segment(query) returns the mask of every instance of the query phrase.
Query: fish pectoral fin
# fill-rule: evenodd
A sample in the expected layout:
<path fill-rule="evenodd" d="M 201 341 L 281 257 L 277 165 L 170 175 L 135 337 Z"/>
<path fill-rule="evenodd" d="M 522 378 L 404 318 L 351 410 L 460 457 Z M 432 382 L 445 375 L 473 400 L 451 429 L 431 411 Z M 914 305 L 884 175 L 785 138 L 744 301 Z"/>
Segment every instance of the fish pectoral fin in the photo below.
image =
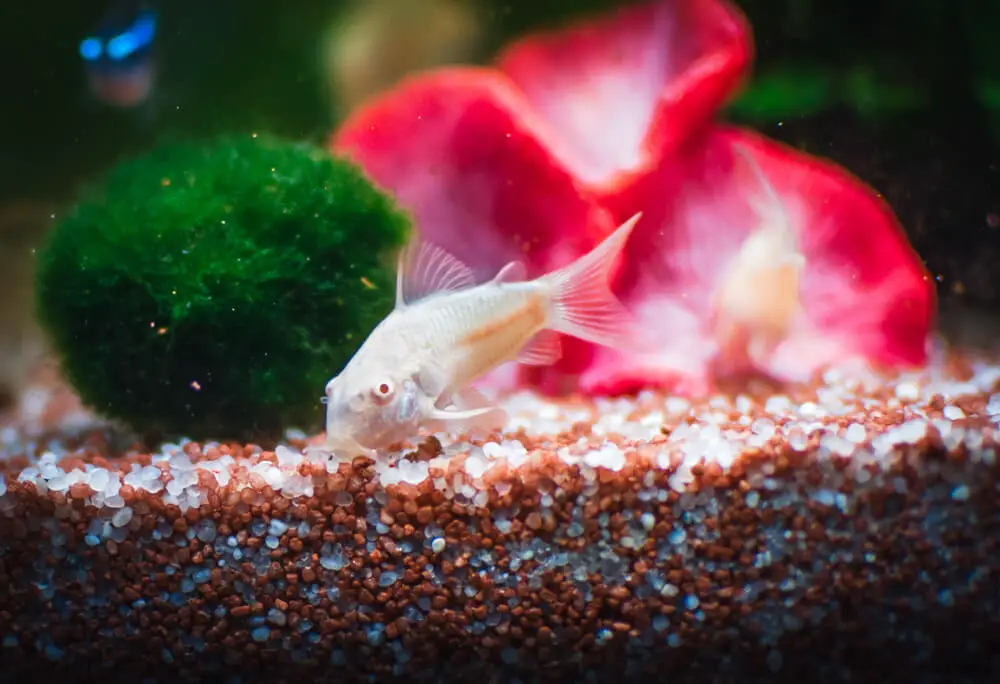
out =
<path fill-rule="evenodd" d="M 402 308 L 419 300 L 440 292 L 462 290 L 476 285 L 476 280 L 470 268 L 444 249 L 421 238 L 418 234 L 414 233 L 409 242 L 400 253 L 397 262 L 396 309 Z"/>
<path fill-rule="evenodd" d="M 466 409 L 437 409 L 429 416 L 440 421 L 460 422 L 465 429 L 470 431 L 481 430 L 487 433 L 497 430 L 501 430 L 507 421 L 507 414 L 505 410 L 497 406 L 483 406 L 478 408 Z"/>
<path fill-rule="evenodd" d="M 460 409 L 456 408 L 450 409 L 433 409 L 426 416 L 432 419 L 453 421 L 456 420 L 468 420 L 476 418 L 492 412 L 497 409 L 489 406 L 470 409 Z"/>
<path fill-rule="evenodd" d="M 487 409 L 483 414 L 468 421 L 472 427 L 481 427 L 488 431 L 501 428 L 508 421 L 508 415 L 505 410 L 491 402 L 484 394 L 474 387 L 467 387 L 451 396 L 454 408 L 463 410 L 478 409 Z"/>
<path fill-rule="evenodd" d="M 551 365 L 560 359 L 562 354 L 561 342 L 559 333 L 551 330 L 542 330 L 529 340 L 516 359 L 519 364 L 540 366 Z"/>
<path fill-rule="evenodd" d="M 451 401 L 453 406 L 458 409 L 464 409 L 483 408 L 492 406 L 490 400 L 477 389 L 473 387 L 467 387 L 451 393 Z"/>

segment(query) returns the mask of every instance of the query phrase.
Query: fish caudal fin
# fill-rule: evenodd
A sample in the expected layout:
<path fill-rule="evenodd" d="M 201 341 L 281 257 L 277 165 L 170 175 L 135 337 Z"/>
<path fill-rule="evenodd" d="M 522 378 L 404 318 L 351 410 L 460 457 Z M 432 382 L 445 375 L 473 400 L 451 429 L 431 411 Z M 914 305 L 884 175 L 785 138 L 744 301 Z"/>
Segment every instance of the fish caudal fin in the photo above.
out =
<path fill-rule="evenodd" d="M 634 319 L 610 290 L 609 276 L 632 230 L 642 216 L 641 212 L 635 214 L 590 252 L 566 267 L 544 276 L 541 281 L 551 285 L 555 320 L 549 326 L 559 332 L 593 343 L 611 347 L 621 346 L 628 338 Z"/>

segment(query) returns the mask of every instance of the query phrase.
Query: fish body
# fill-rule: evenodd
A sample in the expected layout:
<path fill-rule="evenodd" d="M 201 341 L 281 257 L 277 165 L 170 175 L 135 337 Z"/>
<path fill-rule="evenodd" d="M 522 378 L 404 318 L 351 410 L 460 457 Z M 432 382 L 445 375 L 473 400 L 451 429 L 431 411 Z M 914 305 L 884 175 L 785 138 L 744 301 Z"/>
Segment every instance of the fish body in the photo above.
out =
<path fill-rule="evenodd" d="M 553 314 L 543 283 L 529 282 L 489 283 L 447 295 L 432 296 L 415 307 L 403 309 L 383 322 L 378 337 L 404 349 L 423 366 L 430 366 L 435 359 L 449 358 L 449 375 L 453 384 L 465 385 L 505 362 L 515 360 L 523 346 L 549 323 Z M 364 350 L 369 354 L 385 356 L 377 345 Z"/>
<path fill-rule="evenodd" d="M 571 264 L 534 280 L 524 280 L 524 266 L 511 261 L 491 281 L 476 284 L 470 269 L 442 249 L 418 239 L 411 242 L 400 256 L 397 278 L 396 307 L 371 333 L 349 363 L 326 385 L 327 448 L 373 456 L 381 449 L 412 437 L 422 427 L 451 422 L 473 427 L 499 423 L 503 413 L 470 387 L 473 382 L 504 363 L 515 361 L 530 365 L 549 365 L 561 356 L 560 334 L 571 335 L 598 344 L 616 346 L 626 342 L 632 318 L 608 289 L 608 276 L 640 215 L 636 214 L 590 252 Z"/>
<path fill-rule="evenodd" d="M 750 232 L 725 270 L 712 298 L 712 318 L 713 332 L 722 357 L 735 366 L 764 364 L 787 336 L 802 308 L 800 298 L 801 280 L 806 261 L 779 197 L 757 163 L 747 151 L 739 146 L 735 151 L 750 169 L 762 193 L 751 205 L 757 224 Z"/>
<path fill-rule="evenodd" d="M 134 107 L 144 102 L 151 93 L 154 79 L 153 51 L 157 32 L 157 15 L 153 7 L 143 0 L 114 0 L 94 32 L 83 39 L 79 45 L 79 54 L 85 65 L 90 89 L 99 100 L 114 106 L 127 108 Z"/>

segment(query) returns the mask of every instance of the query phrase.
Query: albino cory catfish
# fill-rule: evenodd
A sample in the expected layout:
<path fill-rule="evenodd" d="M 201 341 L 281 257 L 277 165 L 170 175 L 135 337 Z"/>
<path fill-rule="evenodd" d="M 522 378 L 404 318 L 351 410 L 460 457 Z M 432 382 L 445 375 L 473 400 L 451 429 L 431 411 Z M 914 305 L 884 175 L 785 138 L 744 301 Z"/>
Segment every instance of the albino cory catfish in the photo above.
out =
<path fill-rule="evenodd" d="M 504 411 L 490 404 L 469 384 L 508 360 L 530 365 L 548 365 L 561 358 L 560 332 L 600 345 L 617 346 L 627 341 L 632 318 L 609 290 L 608 276 L 640 215 L 636 214 L 587 254 L 570 265 L 534 280 L 524 280 L 525 268 L 520 262 L 508 262 L 491 281 L 476 284 L 471 269 L 437 246 L 415 239 L 399 254 L 395 309 L 377 326 L 341 373 L 326 385 L 326 448 L 350 456 L 361 454 L 374 457 L 377 450 L 409 439 L 421 428 L 448 422 L 463 427 L 502 425 Z"/>
<path fill-rule="evenodd" d="M 712 323 L 715 340 L 725 357 L 738 363 L 766 364 L 782 341 L 787 337 L 802 309 L 800 298 L 802 276 L 806 263 L 788 215 L 776 191 L 752 155 L 743 146 L 735 146 L 736 156 L 743 161 L 759 188 L 759 194 L 751 197 L 750 207 L 759 224 L 752 229 L 730 262 L 726 265 L 712 298 Z"/>

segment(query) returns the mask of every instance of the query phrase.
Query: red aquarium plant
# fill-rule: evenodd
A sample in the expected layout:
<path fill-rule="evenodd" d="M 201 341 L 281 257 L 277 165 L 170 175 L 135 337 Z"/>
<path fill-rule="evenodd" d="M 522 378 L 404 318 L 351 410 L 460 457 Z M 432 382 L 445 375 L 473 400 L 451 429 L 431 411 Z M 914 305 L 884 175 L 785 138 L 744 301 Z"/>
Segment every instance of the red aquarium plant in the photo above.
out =
<path fill-rule="evenodd" d="M 527 37 L 502 53 L 493 68 L 448 67 L 416 75 L 356 110 L 333 136 L 332 149 L 355 160 L 412 213 L 417 229 L 487 278 L 512 259 L 524 260 L 532 277 L 565 264 L 585 252 L 638 210 L 644 212 L 617 271 L 614 290 L 637 315 L 648 338 L 632 349 L 597 348 L 577 340 L 564 340 L 562 360 L 550 368 L 520 368 L 520 379 L 551 391 L 622 392 L 656 384 L 701 393 L 716 377 L 755 371 L 783 380 L 804 379 L 832 362 L 858 357 L 875 364 L 916 365 L 924 361 L 934 305 L 933 285 L 886 204 L 869 188 L 835 165 L 800 153 L 748 131 L 717 123 L 717 113 L 748 72 L 753 50 L 749 28 L 737 8 L 722 0 L 661 0 L 632 6 L 558 31 Z"/>
<path fill-rule="evenodd" d="M 925 363 L 934 309 L 934 286 L 886 203 L 873 190 L 841 168 L 739 128 L 719 124 L 700 138 L 697 145 L 664 160 L 660 169 L 629 195 L 605 199 L 617 215 L 641 204 L 646 213 L 626 250 L 627 267 L 619 275 L 616 292 L 645 325 L 641 326 L 663 340 L 654 351 L 641 353 L 598 348 L 579 382 L 589 392 L 620 392 L 651 384 L 686 385 L 691 392 L 707 391 L 714 377 L 758 372 L 780 380 L 806 380 L 829 365 L 856 359 L 881 367 L 914 367 Z"/>

